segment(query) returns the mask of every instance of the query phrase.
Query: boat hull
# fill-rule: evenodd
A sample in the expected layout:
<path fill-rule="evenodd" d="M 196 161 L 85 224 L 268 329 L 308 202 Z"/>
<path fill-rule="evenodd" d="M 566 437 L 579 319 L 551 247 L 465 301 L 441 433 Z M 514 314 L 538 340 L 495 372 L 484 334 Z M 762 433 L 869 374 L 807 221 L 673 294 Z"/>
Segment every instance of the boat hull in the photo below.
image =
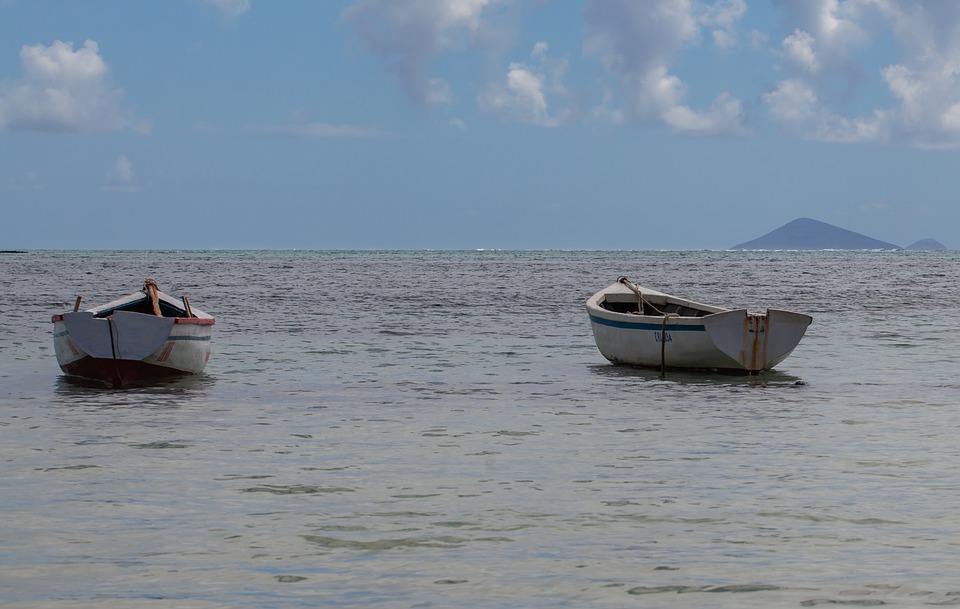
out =
<path fill-rule="evenodd" d="M 771 308 L 765 313 L 750 313 L 746 310 L 728 310 L 712 306 L 703 316 L 651 315 L 617 312 L 603 308 L 600 303 L 609 295 L 615 295 L 622 300 L 623 288 L 616 284 L 593 296 L 586 304 L 597 347 L 603 356 L 613 363 L 664 369 L 695 369 L 737 374 L 757 374 L 778 365 L 795 349 L 812 320 L 811 316 Z M 688 305 L 692 302 L 649 291 L 665 302 L 675 302 Z"/>
<path fill-rule="evenodd" d="M 64 373 L 70 376 L 99 382 L 108 387 L 120 387 L 189 375 L 193 373 L 136 360 L 121 360 L 89 357 L 84 357 L 60 366 Z"/>
<path fill-rule="evenodd" d="M 59 366 L 66 374 L 102 382 L 111 386 L 120 386 L 137 382 L 202 372 L 209 358 L 213 322 L 213 318 L 167 318 L 138 313 L 119 311 L 107 318 L 98 318 L 87 311 L 54 316 L 54 346 Z"/>

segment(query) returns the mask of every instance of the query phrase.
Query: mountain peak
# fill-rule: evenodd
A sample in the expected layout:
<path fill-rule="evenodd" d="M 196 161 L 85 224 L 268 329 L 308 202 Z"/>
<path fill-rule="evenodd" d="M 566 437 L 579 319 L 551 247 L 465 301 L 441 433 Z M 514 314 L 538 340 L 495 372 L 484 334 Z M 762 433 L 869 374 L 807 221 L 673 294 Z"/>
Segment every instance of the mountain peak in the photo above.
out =
<path fill-rule="evenodd" d="M 851 250 L 891 250 L 902 249 L 900 246 L 868 237 L 864 235 L 823 222 L 809 218 L 803 217 L 794 220 L 754 240 L 739 244 L 730 249 L 737 250 L 819 250 L 828 249 Z"/>
<path fill-rule="evenodd" d="M 934 239 L 930 238 L 925 238 L 909 245 L 904 249 L 915 251 L 947 250 L 947 247 Z"/>

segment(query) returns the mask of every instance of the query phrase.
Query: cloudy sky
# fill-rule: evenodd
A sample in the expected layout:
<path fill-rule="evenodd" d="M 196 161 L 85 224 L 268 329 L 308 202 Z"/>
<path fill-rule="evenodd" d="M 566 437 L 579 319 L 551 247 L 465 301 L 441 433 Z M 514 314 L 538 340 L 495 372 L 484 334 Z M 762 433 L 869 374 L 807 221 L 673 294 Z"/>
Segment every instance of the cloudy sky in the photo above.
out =
<path fill-rule="evenodd" d="M 0 249 L 232 248 L 329 249 L 489 248 L 722 249 L 759 236 L 804 215 L 904 246 L 927 236 L 960 248 L 960 3 L 946 0 L 294 0 L 0 1 Z"/>

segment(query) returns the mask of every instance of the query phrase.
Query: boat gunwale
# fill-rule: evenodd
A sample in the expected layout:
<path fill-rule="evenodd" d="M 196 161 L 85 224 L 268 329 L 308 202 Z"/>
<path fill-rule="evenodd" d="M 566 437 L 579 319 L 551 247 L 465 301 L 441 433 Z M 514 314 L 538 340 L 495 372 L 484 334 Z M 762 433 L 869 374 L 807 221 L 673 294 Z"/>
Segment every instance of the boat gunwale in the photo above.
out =
<path fill-rule="evenodd" d="M 169 317 L 174 318 L 174 324 L 214 325 L 216 319 L 211 315 L 195 307 L 190 307 L 192 316 L 189 316 L 183 302 L 170 295 L 158 290 L 157 292 L 158 298 L 163 304 L 174 310 L 178 314 Z M 115 310 L 120 310 L 124 307 L 140 303 L 148 299 L 148 294 L 141 290 L 115 299 L 103 304 L 86 309 L 83 311 L 91 313 L 98 318 L 108 318 Z M 53 315 L 51 319 L 53 323 L 63 320 L 65 313 Z"/>
<path fill-rule="evenodd" d="M 215 318 L 211 317 L 199 318 L 176 317 L 172 318 L 175 325 L 185 324 L 188 325 L 215 325 Z M 51 319 L 51 323 L 63 322 L 65 314 L 54 314 Z M 137 313 L 143 315 L 149 315 L 144 313 Z M 106 317 L 98 319 L 107 319 Z"/>
<path fill-rule="evenodd" d="M 183 324 L 195 326 L 212 326 L 218 321 L 212 317 L 174 317 L 173 320 L 174 325 L 178 325 Z M 51 322 L 56 323 L 59 321 L 63 321 L 63 317 L 67 313 L 55 313 L 50 319 Z M 137 315 L 147 315 L 147 313 L 137 313 Z M 105 317 L 100 317 L 97 319 L 108 319 Z"/>
<path fill-rule="evenodd" d="M 660 326 L 665 318 L 671 320 L 667 322 L 675 326 L 679 320 L 685 324 L 702 324 L 702 320 L 708 316 L 737 310 L 698 302 L 654 290 L 637 285 L 646 302 L 656 306 L 667 306 L 672 305 L 701 312 L 703 315 L 680 315 L 673 313 L 651 315 L 639 312 L 622 312 L 605 308 L 602 302 L 631 302 L 630 297 L 637 299 L 636 293 L 619 283 L 614 283 L 596 293 L 587 300 L 586 307 L 591 320 L 595 317 L 612 321 L 621 321 L 627 324 L 637 324 L 648 323 Z M 607 299 L 612 296 L 629 297 L 621 299 Z"/>

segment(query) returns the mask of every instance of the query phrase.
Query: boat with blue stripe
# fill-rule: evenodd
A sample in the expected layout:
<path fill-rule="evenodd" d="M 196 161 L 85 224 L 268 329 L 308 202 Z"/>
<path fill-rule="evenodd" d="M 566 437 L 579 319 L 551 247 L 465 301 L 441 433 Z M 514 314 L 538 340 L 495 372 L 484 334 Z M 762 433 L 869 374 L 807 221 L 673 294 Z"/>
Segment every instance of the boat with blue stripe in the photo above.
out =
<path fill-rule="evenodd" d="M 669 370 L 689 369 L 755 375 L 772 368 L 789 356 L 800 342 L 812 320 L 810 315 L 778 309 L 768 309 L 763 313 L 750 312 L 746 309 L 732 309 L 700 303 L 641 286 L 622 276 L 614 283 L 593 295 L 585 304 L 597 346 L 602 355 L 612 363 Z"/>

